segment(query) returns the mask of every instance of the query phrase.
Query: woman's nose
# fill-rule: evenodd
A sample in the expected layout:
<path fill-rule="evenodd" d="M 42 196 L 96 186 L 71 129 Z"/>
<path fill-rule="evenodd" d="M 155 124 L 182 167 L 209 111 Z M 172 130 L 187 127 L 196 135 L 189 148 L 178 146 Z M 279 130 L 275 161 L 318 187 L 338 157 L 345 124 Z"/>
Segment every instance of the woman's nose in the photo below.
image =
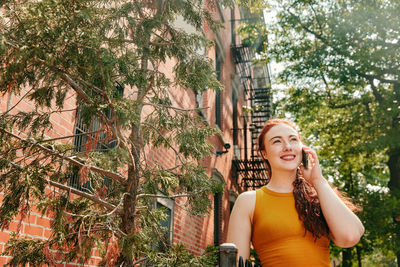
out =
<path fill-rule="evenodd" d="M 288 150 L 292 149 L 292 144 L 291 146 L 290 142 L 285 141 L 284 140 L 283 145 L 284 150 Z"/>

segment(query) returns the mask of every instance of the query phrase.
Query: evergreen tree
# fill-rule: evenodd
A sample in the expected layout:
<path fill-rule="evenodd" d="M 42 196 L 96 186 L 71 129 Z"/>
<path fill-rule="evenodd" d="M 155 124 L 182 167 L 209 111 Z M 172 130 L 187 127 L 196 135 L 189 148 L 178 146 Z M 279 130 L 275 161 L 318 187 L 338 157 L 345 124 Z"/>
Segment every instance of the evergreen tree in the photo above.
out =
<path fill-rule="evenodd" d="M 19 213 L 25 219 L 34 204 L 44 214 L 50 213 L 55 218 L 52 224 L 53 234 L 48 240 L 29 240 L 17 234 L 10 239 L 4 254 L 13 256 L 9 265 L 54 263 L 54 250 L 62 250 L 63 261 L 77 259 L 82 262 L 89 258 L 94 245 L 100 249 L 105 265 L 132 266 L 134 262 L 145 257 L 148 265 L 189 266 L 202 266 L 213 265 L 210 257 L 196 258 L 189 254 L 184 247 L 171 245 L 164 239 L 160 223 L 165 217 L 164 211 L 154 208 L 154 201 L 160 192 L 167 198 L 187 197 L 187 208 L 194 214 L 202 214 L 208 210 L 210 193 L 221 189 L 207 174 L 199 161 L 212 150 L 207 139 L 216 133 L 216 129 L 208 127 L 200 117 L 196 108 L 182 108 L 171 103 L 169 90 L 189 90 L 201 92 L 207 89 L 222 89 L 216 77 L 212 62 L 202 51 L 211 45 L 202 32 L 205 24 L 216 32 L 221 25 L 213 20 L 210 11 L 216 6 L 214 1 L 190 0 L 165 1 L 85 0 L 0 1 L 0 92 L 34 102 L 35 108 L 31 111 L 18 111 L 18 104 L 0 115 L 0 189 L 5 194 L 0 209 L 0 227 L 4 230 Z M 76 97 L 76 111 L 84 132 L 53 138 L 46 134 L 52 127 L 52 115 L 72 112 L 64 106 L 67 97 Z M 161 148 L 175 152 L 175 165 L 167 168 L 160 163 L 148 164 L 147 151 Z M 178 17 L 195 30 L 193 34 L 176 26 Z M 78 147 L 60 141 L 83 137 L 82 145 Z M 79 186 L 70 185 L 71 176 L 78 176 Z M 173 65 L 172 75 L 168 76 L 161 70 Z M 52 193 L 47 193 L 46 188 L 52 188 Z"/>

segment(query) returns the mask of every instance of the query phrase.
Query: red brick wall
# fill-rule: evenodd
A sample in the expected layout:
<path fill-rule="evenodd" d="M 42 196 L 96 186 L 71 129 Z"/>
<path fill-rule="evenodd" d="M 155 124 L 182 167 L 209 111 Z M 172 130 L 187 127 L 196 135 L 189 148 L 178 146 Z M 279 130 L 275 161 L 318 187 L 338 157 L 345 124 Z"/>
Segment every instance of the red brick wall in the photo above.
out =
<path fill-rule="evenodd" d="M 30 214 L 21 221 L 21 217 L 19 216 L 12 221 L 7 229 L 0 231 L 0 252 L 5 252 L 5 245 L 9 239 L 11 232 L 18 232 L 22 236 L 35 239 L 46 239 L 50 237 L 51 233 L 51 223 L 52 219 L 50 214 L 43 215 L 36 209 L 35 205 L 31 205 Z M 76 113 L 73 109 L 75 108 L 75 98 L 73 94 L 70 94 L 66 97 L 64 109 L 69 111 L 65 112 L 51 114 L 50 120 L 54 128 L 46 131 L 46 138 L 56 138 L 62 136 L 67 136 L 73 134 Z M 26 94 L 28 89 L 26 89 L 21 91 L 20 95 L 11 94 L 7 94 L 0 98 L 0 111 L 3 113 L 10 109 L 9 113 L 14 114 L 20 111 L 30 112 L 35 108 L 33 103 L 25 99 L 20 99 Z M 95 266 L 99 263 L 100 259 L 98 251 L 94 250 L 92 259 L 88 262 L 89 266 L 91 265 Z M 11 257 L 4 256 L 0 258 L 0 266 L 4 265 Z M 72 138 L 68 139 L 62 139 L 58 142 L 68 143 L 72 144 Z M 56 266 L 77 266 L 77 264 L 71 264 L 61 263 Z M 20 132 L 16 129 L 14 129 L 14 133 L 24 135 L 24 132 Z M 4 193 L 0 191 L 0 203 L 3 199 Z M 48 188 L 45 193 L 49 194 L 54 193 Z"/>

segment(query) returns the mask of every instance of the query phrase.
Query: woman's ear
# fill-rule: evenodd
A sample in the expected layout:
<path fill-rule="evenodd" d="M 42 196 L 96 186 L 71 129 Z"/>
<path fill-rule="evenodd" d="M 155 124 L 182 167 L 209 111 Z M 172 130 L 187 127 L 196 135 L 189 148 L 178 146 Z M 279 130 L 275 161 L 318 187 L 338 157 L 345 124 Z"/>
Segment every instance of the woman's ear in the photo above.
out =
<path fill-rule="evenodd" d="M 265 150 L 262 150 L 260 151 L 263 159 L 266 159 L 267 154 Z"/>

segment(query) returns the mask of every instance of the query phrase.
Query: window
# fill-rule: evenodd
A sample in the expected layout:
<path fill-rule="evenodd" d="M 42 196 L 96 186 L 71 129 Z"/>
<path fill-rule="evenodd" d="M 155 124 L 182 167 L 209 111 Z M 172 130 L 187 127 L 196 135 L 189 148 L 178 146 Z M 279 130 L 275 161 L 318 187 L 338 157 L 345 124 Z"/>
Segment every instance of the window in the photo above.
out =
<path fill-rule="evenodd" d="M 160 222 L 161 226 L 164 227 L 163 237 L 165 242 L 168 243 L 172 244 L 173 242 L 173 226 L 174 210 L 174 206 L 175 202 L 173 200 L 165 198 L 157 198 L 156 204 L 156 208 L 159 209 L 163 209 L 163 210 L 167 216 L 168 217 L 164 220 Z M 158 246 L 162 250 L 163 250 L 163 246 L 161 242 L 161 240 Z"/>
<path fill-rule="evenodd" d="M 220 91 L 216 91 L 215 104 L 215 123 L 221 130 L 221 93 Z M 220 56 L 218 52 L 218 45 L 216 45 L 216 59 L 215 63 L 216 73 L 218 81 L 221 81 L 221 67 Z"/>
<path fill-rule="evenodd" d="M 223 193 L 215 193 L 214 196 L 214 208 L 213 206 L 214 214 L 214 245 L 218 246 L 220 242 L 221 236 L 221 220 L 223 217 L 222 203 Z M 224 176 L 216 168 L 212 168 L 212 177 L 219 182 L 220 182 L 225 185 L 225 183 Z"/>
<path fill-rule="evenodd" d="M 233 6 L 230 11 L 231 19 L 231 44 L 234 45 L 236 44 L 235 26 L 235 10 Z"/>
<path fill-rule="evenodd" d="M 221 215 L 222 197 L 221 193 L 215 193 L 214 196 L 214 244 L 215 246 L 219 246 L 220 240 L 220 236 L 221 228 L 220 230 L 221 222 Z"/>
<path fill-rule="evenodd" d="M 238 143 L 238 111 L 237 106 L 238 100 L 237 95 L 235 91 L 233 91 L 232 94 L 232 112 L 233 130 L 233 145 L 237 145 Z"/>
<path fill-rule="evenodd" d="M 106 132 L 102 131 L 96 131 L 102 127 L 100 120 L 97 118 L 92 119 L 88 124 L 82 117 L 81 110 L 78 106 L 76 117 L 76 124 L 75 124 L 73 144 L 76 152 L 85 152 L 87 148 L 88 143 L 94 141 L 97 146 L 93 149 L 96 151 L 106 151 L 116 146 L 116 140 L 109 140 Z M 82 185 L 80 183 L 78 174 L 79 168 L 74 165 L 73 173 L 70 178 L 69 185 L 79 190 L 93 192 L 93 189 L 90 180 Z M 124 88 L 118 83 L 115 84 L 116 94 L 123 96 Z M 111 180 L 107 178 L 104 178 L 104 183 L 107 187 L 111 184 Z M 109 118 L 111 115 L 110 111 L 108 110 L 105 115 Z"/>

